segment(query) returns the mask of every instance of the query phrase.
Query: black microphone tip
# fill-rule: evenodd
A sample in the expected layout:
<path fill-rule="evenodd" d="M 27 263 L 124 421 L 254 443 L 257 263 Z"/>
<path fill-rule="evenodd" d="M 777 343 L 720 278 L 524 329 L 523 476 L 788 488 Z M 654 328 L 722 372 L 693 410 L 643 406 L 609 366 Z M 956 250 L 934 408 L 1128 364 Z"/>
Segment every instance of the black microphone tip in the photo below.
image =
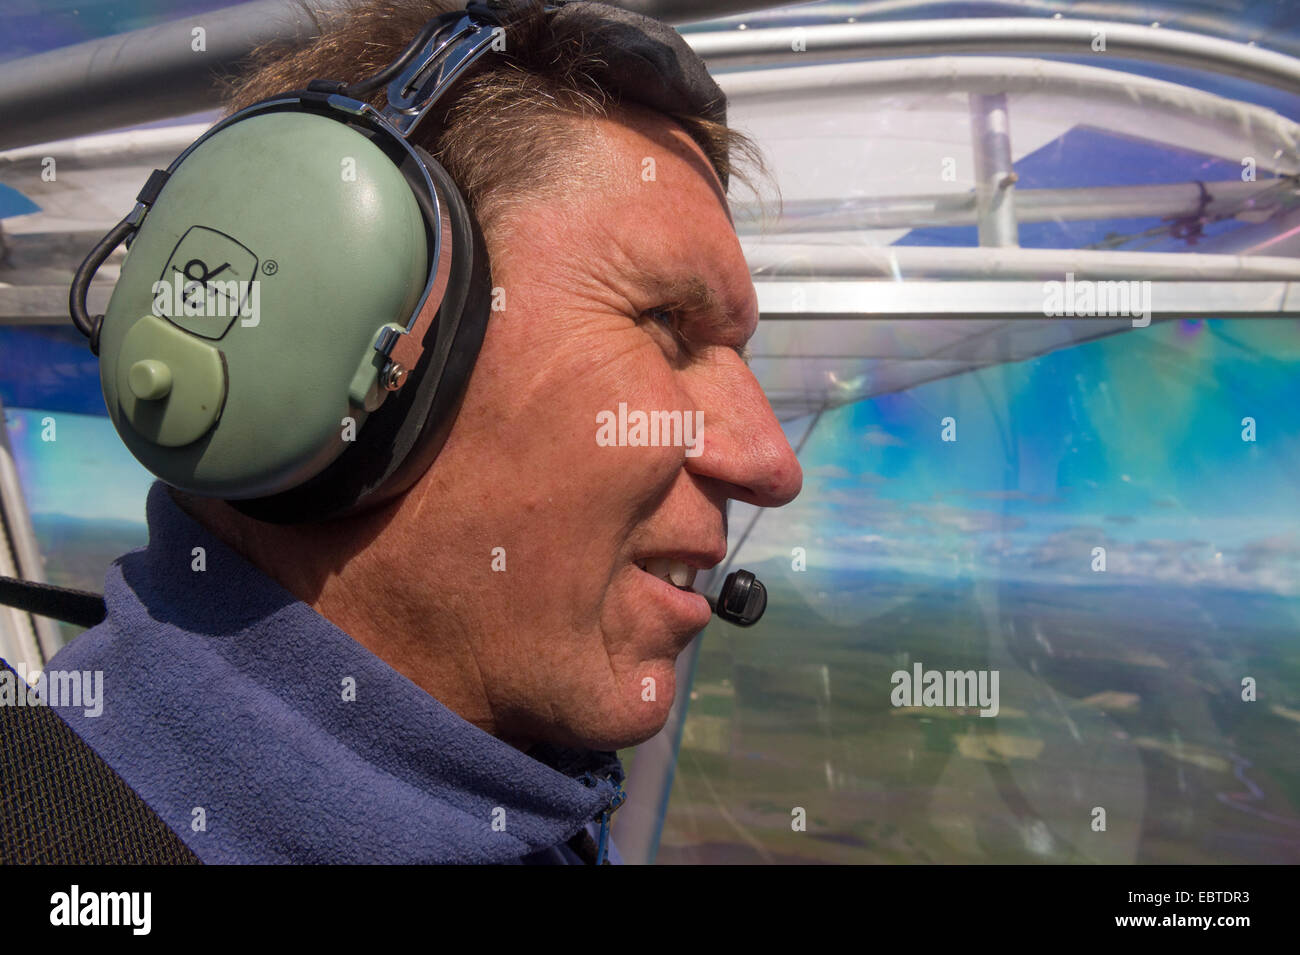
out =
<path fill-rule="evenodd" d="M 767 595 L 764 585 L 752 573 L 741 569 L 728 575 L 716 600 L 706 596 L 716 615 L 726 621 L 742 627 L 752 626 L 762 617 L 766 609 Z"/>

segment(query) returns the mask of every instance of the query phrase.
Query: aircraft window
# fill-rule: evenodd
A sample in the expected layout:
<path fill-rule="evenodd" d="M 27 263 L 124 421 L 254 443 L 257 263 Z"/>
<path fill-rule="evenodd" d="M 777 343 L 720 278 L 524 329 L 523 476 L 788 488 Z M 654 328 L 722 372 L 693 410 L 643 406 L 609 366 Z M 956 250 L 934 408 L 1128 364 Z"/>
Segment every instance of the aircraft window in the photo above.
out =
<path fill-rule="evenodd" d="M 230 6 L 229 0 L 173 0 L 166 4 L 148 4 L 115 0 L 78 0 L 77 4 L 59 4 L 56 9 L 49 3 L 10 5 L 0 11 L 0 63 L 98 38 L 150 27 L 160 23 Z"/>
<path fill-rule="evenodd" d="M 997 365 L 827 412 L 802 449 L 806 487 L 795 503 L 760 516 L 735 560 L 767 582 L 768 616 L 747 632 L 715 622 L 703 636 L 656 862 L 919 862 L 1274 863 L 1293 858 L 1300 836 L 1293 818 L 1299 797 L 1293 757 L 1300 718 L 1296 633 L 1300 618 L 1299 406 L 1300 333 L 1292 320 L 1167 322 L 1017 363 Z M 975 673 L 989 693 L 960 707 L 900 694 L 916 669 Z M 807 831 L 792 828 L 802 809 Z"/>
<path fill-rule="evenodd" d="M 143 507 L 152 476 L 129 454 L 104 412 L 96 363 L 85 346 L 84 338 L 72 327 L 0 326 L 0 397 L 7 439 L 17 470 L 48 583 L 103 593 L 105 571 L 119 556 L 148 542 Z M 80 633 L 83 628 L 59 621 L 58 626 L 64 643 Z"/>

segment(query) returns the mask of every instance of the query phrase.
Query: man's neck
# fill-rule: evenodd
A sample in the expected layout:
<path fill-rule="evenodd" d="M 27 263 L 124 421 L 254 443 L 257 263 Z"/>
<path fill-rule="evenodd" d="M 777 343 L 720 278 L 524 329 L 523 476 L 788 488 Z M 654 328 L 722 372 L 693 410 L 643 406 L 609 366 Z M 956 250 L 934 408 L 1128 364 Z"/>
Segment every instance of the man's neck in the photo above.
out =
<path fill-rule="evenodd" d="M 244 516 L 224 502 L 167 489 L 181 509 L 278 584 L 462 718 L 526 753 L 535 742 L 500 732 L 490 706 L 470 635 L 459 626 L 456 616 L 419 603 L 433 596 L 394 578 L 387 567 L 380 566 L 376 556 L 385 553 L 385 532 L 390 525 L 382 511 L 349 520 L 355 527 L 334 524 L 270 525 Z"/>

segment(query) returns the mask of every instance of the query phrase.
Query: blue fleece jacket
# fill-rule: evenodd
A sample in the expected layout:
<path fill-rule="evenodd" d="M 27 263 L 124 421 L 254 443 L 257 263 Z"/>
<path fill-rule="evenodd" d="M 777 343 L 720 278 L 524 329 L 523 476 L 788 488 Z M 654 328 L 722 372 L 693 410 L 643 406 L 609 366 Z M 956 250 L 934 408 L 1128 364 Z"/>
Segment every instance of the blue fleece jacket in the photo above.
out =
<path fill-rule="evenodd" d="M 102 713 L 96 717 L 67 706 L 55 710 L 180 836 L 202 861 L 214 863 L 580 863 L 586 860 L 566 844 L 585 830 L 599 844 L 601 822 L 622 799 L 623 770 L 615 754 L 541 746 L 523 753 L 462 719 L 223 544 L 176 505 L 160 482 L 153 485 L 147 499 L 149 546 L 118 558 L 106 575 L 107 619 L 59 651 L 46 669 L 103 671 Z M 207 569 L 194 570 L 200 546 Z M 609 845 L 609 862 L 621 861 Z"/>

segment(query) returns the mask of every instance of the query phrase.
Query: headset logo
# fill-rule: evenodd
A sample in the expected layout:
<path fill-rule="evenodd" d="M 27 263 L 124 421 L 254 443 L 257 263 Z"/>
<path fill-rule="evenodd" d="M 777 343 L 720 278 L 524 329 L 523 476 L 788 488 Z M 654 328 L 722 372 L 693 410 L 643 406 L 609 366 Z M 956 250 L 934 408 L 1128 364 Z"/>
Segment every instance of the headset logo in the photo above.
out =
<path fill-rule="evenodd" d="M 165 266 L 160 278 L 153 286 L 153 313 L 200 337 L 215 340 L 223 338 L 232 326 L 236 317 L 241 318 L 241 327 L 253 327 L 260 323 L 260 284 L 256 277 L 258 273 L 258 256 L 232 237 L 212 228 L 194 225 L 182 236 Z"/>

